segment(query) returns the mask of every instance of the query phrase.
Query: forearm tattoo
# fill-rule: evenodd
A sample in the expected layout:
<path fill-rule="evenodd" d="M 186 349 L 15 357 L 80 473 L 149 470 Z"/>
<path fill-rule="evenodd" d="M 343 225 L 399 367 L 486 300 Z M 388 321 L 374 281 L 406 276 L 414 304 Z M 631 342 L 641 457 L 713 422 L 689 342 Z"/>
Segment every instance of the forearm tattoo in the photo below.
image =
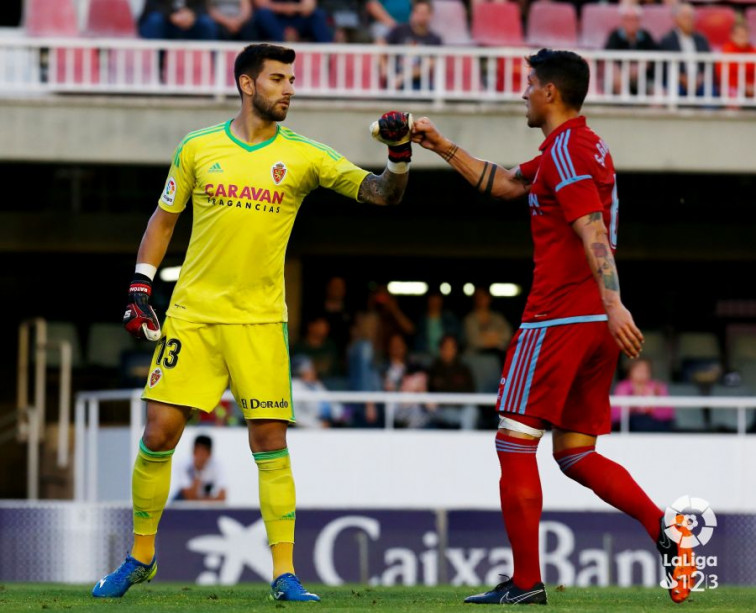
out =
<path fill-rule="evenodd" d="M 380 175 L 370 174 L 365 177 L 360 186 L 358 193 L 358 201 L 376 204 L 398 204 L 402 199 L 408 180 L 409 173 L 401 174 L 395 174 L 387 170 Z"/>
<path fill-rule="evenodd" d="M 442 155 L 443 159 L 447 162 L 449 162 L 456 154 L 459 148 L 456 144 L 452 144 L 452 145 L 447 152 Z"/>
<path fill-rule="evenodd" d="M 601 212 L 594 212 L 589 215 L 586 225 L 594 225 L 595 230 L 594 241 L 590 245 L 590 249 L 596 263 L 596 268 L 595 275 L 605 289 L 613 291 L 619 291 L 619 280 L 615 261 L 611 250 L 606 242 L 598 242 L 598 239 L 607 237 L 606 228 L 603 221 L 603 217 Z"/>

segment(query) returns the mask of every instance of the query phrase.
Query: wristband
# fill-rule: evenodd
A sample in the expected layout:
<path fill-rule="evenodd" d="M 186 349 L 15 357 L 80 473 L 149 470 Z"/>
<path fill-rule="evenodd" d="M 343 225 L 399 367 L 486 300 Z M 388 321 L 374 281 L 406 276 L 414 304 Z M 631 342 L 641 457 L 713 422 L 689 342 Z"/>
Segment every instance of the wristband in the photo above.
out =
<path fill-rule="evenodd" d="M 155 275 L 157 271 L 156 267 L 150 264 L 146 263 L 137 263 L 135 269 L 135 273 L 144 275 L 148 277 L 153 282 Z"/>
<path fill-rule="evenodd" d="M 410 162 L 394 162 L 388 159 L 387 164 L 387 168 L 391 173 L 396 174 L 405 174 L 409 172 L 410 166 Z"/>

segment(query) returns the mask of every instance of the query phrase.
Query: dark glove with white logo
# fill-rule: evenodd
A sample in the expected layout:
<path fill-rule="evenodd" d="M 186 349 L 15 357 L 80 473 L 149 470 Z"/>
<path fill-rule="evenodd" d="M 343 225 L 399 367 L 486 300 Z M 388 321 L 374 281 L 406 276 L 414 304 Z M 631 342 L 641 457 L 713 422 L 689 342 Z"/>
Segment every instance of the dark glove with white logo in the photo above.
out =
<path fill-rule="evenodd" d="M 382 115 L 380 119 L 371 125 L 371 134 L 378 141 L 388 145 L 388 154 L 389 160 L 395 163 L 404 162 L 410 162 L 412 154 L 411 147 L 411 139 L 413 123 L 412 114 L 403 112 L 391 111 Z"/>
<path fill-rule="evenodd" d="M 150 278 L 140 273 L 136 273 L 129 289 L 129 302 L 123 317 L 124 327 L 131 335 L 139 339 L 145 339 L 156 342 L 161 336 L 161 327 L 155 311 L 149 303 L 152 289 Z"/>

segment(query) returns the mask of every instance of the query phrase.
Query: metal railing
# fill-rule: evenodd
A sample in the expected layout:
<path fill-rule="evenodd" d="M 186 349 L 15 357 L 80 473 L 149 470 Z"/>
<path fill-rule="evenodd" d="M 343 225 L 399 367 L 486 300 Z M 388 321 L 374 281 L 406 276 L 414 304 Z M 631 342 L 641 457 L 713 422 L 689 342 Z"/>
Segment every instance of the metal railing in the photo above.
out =
<path fill-rule="evenodd" d="M 48 340 L 47 323 L 42 317 L 21 322 L 19 329 L 18 367 L 17 382 L 17 411 L 15 420 L 9 420 L 8 425 L 15 430 L 18 441 L 27 443 L 27 498 L 35 501 L 39 496 L 39 463 L 40 443 L 44 440 L 46 421 L 47 350 L 52 349 L 60 351 L 59 382 L 59 408 L 57 452 L 57 464 L 59 468 L 67 468 L 69 460 L 69 433 L 71 393 L 72 349 L 70 342 L 65 340 Z M 32 354 L 34 365 L 33 383 L 34 387 L 34 402 L 29 403 L 29 370 Z M 31 348 L 33 330 L 33 353 Z"/>
<path fill-rule="evenodd" d="M 83 392 L 76 395 L 75 412 L 74 498 L 78 501 L 97 501 L 98 470 L 97 445 L 99 426 L 100 401 L 129 401 L 130 465 L 135 461 L 144 426 L 145 404 L 141 399 L 142 389 Z M 396 409 L 403 404 L 417 403 L 441 406 L 472 405 L 494 407 L 497 394 L 462 393 L 350 392 L 326 392 L 296 391 L 294 395 L 294 402 L 324 401 L 359 404 L 372 403 L 381 403 L 385 405 L 385 429 L 394 429 Z M 756 396 L 730 397 L 699 396 L 693 397 L 674 397 L 664 396 L 663 405 L 677 409 L 690 410 L 705 406 L 713 410 L 737 409 L 737 433 L 743 437 L 746 433 L 747 419 L 746 410 L 756 408 Z M 631 401 L 625 396 L 611 396 L 611 405 L 621 407 L 621 433 L 629 433 L 629 403 L 634 407 L 650 407 L 659 406 L 660 396 L 633 396 Z M 228 390 L 223 396 L 224 401 L 233 401 L 233 395 Z"/>
<path fill-rule="evenodd" d="M 239 43 L 147 40 L 136 39 L 40 38 L 0 38 L 0 92 L 5 96 L 50 93 L 83 93 L 236 97 L 232 63 L 240 48 Z M 523 58 L 535 50 L 527 48 L 505 48 L 394 46 L 323 44 L 297 44 L 296 90 L 303 97 L 351 100 L 397 99 L 426 101 L 439 105 L 451 102 L 491 103 L 520 101 L 526 80 L 527 65 Z M 756 55 L 743 54 L 651 52 L 577 50 L 589 61 L 592 77 L 587 103 L 675 108 L 681 105 L 696 107 L 756 107 L 756 97 L 746 83 L 756 64 Z M 697 92 L 666 85 L 678 83 L 682 66 L 697 64 L 701 67 L 702 82 Z M 419 77 L 413 79 L 409 66 L 419 66 Z"/>

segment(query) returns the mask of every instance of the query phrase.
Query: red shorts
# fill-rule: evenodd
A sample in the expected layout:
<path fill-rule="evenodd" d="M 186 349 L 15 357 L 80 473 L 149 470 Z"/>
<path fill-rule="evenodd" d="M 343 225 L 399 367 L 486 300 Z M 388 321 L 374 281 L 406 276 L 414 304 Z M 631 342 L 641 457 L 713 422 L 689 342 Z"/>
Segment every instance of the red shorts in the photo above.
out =
<path fill-rule="evenodd" d="M 609 394 L 619 355 L 619 348 L 609 332 L 606 321 L 590 321 L 583 323 L 561 323 L 573 321 L 577 318 L 521 325 L 508 349 L 497 400 L 497 410 L 504 416 L 523 415 L 542 419 L 561 429 L 593 435 L 608 433 L 611 429 Z"/>

